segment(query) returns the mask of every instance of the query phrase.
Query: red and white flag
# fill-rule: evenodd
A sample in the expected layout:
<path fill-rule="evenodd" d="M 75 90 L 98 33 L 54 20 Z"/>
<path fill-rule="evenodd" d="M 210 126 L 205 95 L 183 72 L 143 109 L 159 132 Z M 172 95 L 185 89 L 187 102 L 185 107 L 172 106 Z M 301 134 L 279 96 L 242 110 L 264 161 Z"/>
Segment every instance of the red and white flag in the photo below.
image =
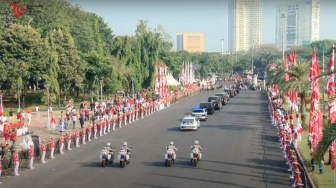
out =
<path fill-rule="evenodd" d="M 327 76 L 327 88 L 326 86 L 327 93 L 329 98 L 333 98 L 335 95 L 335 84 L 334 79 L 335 75 L 332 73 Z M 332 53 L 330 59 L 330 61 L 328 69 L 329 72 L 334 72 L 334 50 L 333 48 Z"/>
<path fill-rule="evenodd" d="M 332 157 L 331 162 L 331 170 L 334 172 L 336 169 L 336 140 L 335 140 L 330 147 L 332 148 L 330 148 L 331 152 L 331 159 Z"/>
<path fill-rule="evenodd" d="M 315 153 L 318 144 L 322 138 L 322 115 L 320 111 L 320 99 L 319 86 L 318 79 L 314 79 L 320 75 L 320 71 L 318 63 L 316 56 L 316 50 L 314 49 L 313 51 L 311 64 L 310 66 L 310 70 L 309 79 L 311 82 L 312 91 L 311 100 L 310 114 L 309 131 L 310 136 L 311 148 L 312 153 Z"/>
<path fill-rule="evenodd" d="M 287 73 L 289 69 L 288 68 L 288 60 L 286 57 L 284 60 L 284 66 L 285 76 L 284 80 L 287 82 L 289 79 L 289 77 Z"/>

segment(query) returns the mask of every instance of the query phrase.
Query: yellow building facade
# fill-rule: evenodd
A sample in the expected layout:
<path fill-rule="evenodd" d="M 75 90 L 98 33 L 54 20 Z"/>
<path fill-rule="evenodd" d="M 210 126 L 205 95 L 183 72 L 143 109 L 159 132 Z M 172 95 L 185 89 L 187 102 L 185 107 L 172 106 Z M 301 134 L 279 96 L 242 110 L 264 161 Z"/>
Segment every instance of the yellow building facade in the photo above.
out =
<path fill-rule="evenodd" d="M 202 33 L 179 33 L 181 34 L 177 34 L 177 51 L 186 51 L 192 53 L 199 53 L 204 52 L 204 34 Z"/>

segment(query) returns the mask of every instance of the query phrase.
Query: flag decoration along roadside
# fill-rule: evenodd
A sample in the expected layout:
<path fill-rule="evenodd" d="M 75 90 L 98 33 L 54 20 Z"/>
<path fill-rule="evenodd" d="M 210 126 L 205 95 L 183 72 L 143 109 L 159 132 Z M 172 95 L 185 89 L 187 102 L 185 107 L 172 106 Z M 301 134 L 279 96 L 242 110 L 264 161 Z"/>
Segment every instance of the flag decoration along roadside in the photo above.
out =
<path fill-rule="evenodd" d="M 157 63 L 155 66 L 155 94 L 159 95 L 159 99 L 163 99 L 166 97 L 168 90 L 167 83 L 168 85 L 167 79 L 168 69 L 166 65 L 162 63 Z"/>
<path fill-rule="evenodd" d="M 335 96 L 335 84 L 334 80 L 335 74 L 332 73 L 327 76 L 327 88 L 326 86 L 327 93 L 329 98 L 331 98 Z M 330 61 L 328 69 L 329 72 L 334 72 L 334 49 L 333 49 L 331 54 Z"/>
<path fill-rule="evenodd" d="M 331 170 L 334 172 L 336 169 L 336 140 L 332 143 L 331 148 L 331 158 L 332 156 L 331 165 Z"/>
<path fill-rule="evenodd" d="M 289 79 L 289 77 L 287 73 L 289 69 L 288 68 L 288 60 L 286 57 L 284 60 L 284 66 L 285 76 L 284 80 L 287 82 Z"/>
<path fill-rule="evenodd" d="M 311 144 L 311 152 L 315 154 L 317 147 L 318 144 L 322 138 L 322 115 L 320 109 L 320 98 L 319 87 L 318 78 L 315 78 L 320 75 L 320 71 L 318 63 L 316 56 L 316 51 L 314 48 L 312 55 L 312 59 L 310 67 L 309 81 L 311 82 L 312 95 L 311 96 L 310 116 L 309 127 L 309 140 Z"/>
<path fill-rule="evenodd" d="M 329 110 L 328 119 L 328 124 L 329 126 L 334 123 L 336 122 L 336 99 L 334 99 L 328 103 L 328 112 Z M 335 87 L 334 76 L 336 76 L 332 73 L 327 76 L 327 90 L 328 98 L 334 98 L 335 94 Z M 336 139 L 330 146 L 330 155 L 331 159 L 329 160 L 331 163 L 331 170 L 334 171 L 335 171 L 336 167 Z M 328 69 L 329 72 L 333 72 L 334 70 L 334 49 L 333 49 L 331 54 L 330 61 Z"/>

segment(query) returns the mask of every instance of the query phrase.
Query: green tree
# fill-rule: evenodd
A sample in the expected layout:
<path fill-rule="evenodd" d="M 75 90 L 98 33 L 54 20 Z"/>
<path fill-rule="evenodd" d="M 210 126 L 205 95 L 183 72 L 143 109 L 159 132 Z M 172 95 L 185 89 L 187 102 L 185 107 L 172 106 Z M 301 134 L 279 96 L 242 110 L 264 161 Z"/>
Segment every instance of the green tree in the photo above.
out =
<path fill-rule="evenodd" d="M 47 47 L 40 35 L 35 29 L 26 26 L 14 24 L 9 27 L 5 29 L 2 35 L 0 35 L 0 57 L 1 55 L 0 63 L 3 67 L 1 78 L 3 82 L 8 83 L 4 85 L 6 89 L 17 91 L 19 87 L 21 89 L 26 89 L 28 86 L 28 82 L 30 78 L 35 78 L 43 75 L 48 67 L 49 62 L 47 61 L 48 57 L 44 55 L 44 51 Z"/>
<path fill-rule="evenodd" d="M 54 30 L 49 33 L 52 35 L 53 42 L 50 42 L 50 48 L 55 49 L 58 59 L 58 64 L 59 68 L 58 77 L 58 82 L 59 86 L 63 87 L 66 89 L 73 88 L 77 90 L 77 96 L 80 89 L 84 87 L 83 83 L 85 71 L 85 64 L 81 60 L 78 54 L 78 52 L 73 39 L 69 32 L 64 32 L 59 29 L 58 30 Z"/>

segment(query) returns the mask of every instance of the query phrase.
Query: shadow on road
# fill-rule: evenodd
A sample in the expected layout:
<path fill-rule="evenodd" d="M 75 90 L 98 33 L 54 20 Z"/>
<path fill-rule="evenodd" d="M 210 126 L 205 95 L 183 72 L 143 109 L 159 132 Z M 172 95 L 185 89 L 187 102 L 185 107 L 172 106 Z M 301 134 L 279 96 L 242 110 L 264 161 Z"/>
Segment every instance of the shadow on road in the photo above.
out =
<path fill-rule="evenodd" d="M 171 128 L 167 128 L 168 131 L 179 132 L 181 132 L 180 127 L 175 127 Z"/>
<path fill-rule="evenodd" d="M 255 130 L 255 127 L 250 127 L 246 124 L 242 125 L 235 125 L 229 124 L 231 125 L 205 125 L 201 127 L 204 128 L 217 128 L 227 130 L 233 130 L 237 131 L 248 130 Z"/>
<path fill-rule="evenodd" d="M 183 168 L 189 167 L 193 167 L 190 164 L 190 159 L 182 158 L 177 158 L 175 162 L 172 167 L 185 167 Z M 160 167 L 169 168 L 165 166 L 165 163 L 164 158 L 162 161 L 150 162 L 143 162 L 141 163 L 145 165 L 143 166 L 149 166 Z M 185 160 L 179 160 L 181 159 L 187 159 Z"/>
<path fill-rule="evenodd" d="M 188 180 L 197 181 L 195 182 L 199 181 L 212 183 L 221 184 L 225 187 L 225 185 L 230 186 L 234 186 L 244 188 L 255 188 L 253 187 L 240 185 L 235 183 L 220 181 L 211 180 L 199 178 L 195 178 L 183 176 L 179 176 L 171 175 L 161 174 L 153 173 L 153 175 L 168 177 L 175 179 L 179 179 Z"/>
<path fill-rule="evenodd" d="M 103 168 L 101 162 L 97 161 L 99 162 L 93 162 L 81 163 L 77 163 L 82 167 L 86 167 L 93 168 L 91 167 L 99 168 Z M 105 168 L 118 168 L 116 167 L 120 168 L 119 165 L 119 161 L 117 161 L 112 164 L 109 163 Z"/>
<path fill-rule="evenodd" d="M 249 103 L 245 102 L 247 103 L 243 103 L 237 102 L 236 101 L 228 104 L 233 105 L 235 105 L 240 106 L 238 105 L 243 106 L 256 106 L 261 104 L 257 102 L 251 102 Z"/>
<path fill-rule="evenodd" d="M 143 166 L 148 166 L 161 167 L 165 167 L 165 163 L 163 159 L 162 161 L 150 162 L 143 162 L 141 163 L 145 165 Z"/>
<path fill-rule="evenodd" d="M 135 183 L 135 184 L 138 188 L 139 186 L 142 187 L 140 186 L 147 187 L 160 188 L 169 188 L 171 187 L 161 186 L 155 185 L 143 184 L 139 183 Z"/>
<path fill-rule="evenodd" d="M 229 114 L 230 116 L 230 114 L 235 115 L 240 114 L 244 114 L 255 117 L 258 116 L 259 117 L 260 116 L 260 112 L 245 111 L 226 111 L 225 114 Z"/>

